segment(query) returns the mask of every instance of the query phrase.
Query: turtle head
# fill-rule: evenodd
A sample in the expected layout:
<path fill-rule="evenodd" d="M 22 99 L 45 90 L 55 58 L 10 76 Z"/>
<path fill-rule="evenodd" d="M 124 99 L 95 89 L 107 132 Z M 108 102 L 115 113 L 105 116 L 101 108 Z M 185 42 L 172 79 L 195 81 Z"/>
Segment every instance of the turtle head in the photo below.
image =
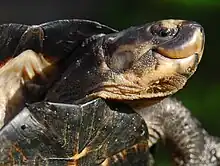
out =
<path fill-rule="evenodd" d="M 165 97 L 174 93 L 181 89 L 196 70 L 202 56 L 204 47 L 204 31 L 201 25 L 194 22 L 179 20 L 164 20 L 161 21 L 150 23 L 137 27 L 132 27 L 116 34 L 106 36 L 103 51 L 104 59 L 101 70 L 104 73 L 109 73 L 107 79 L 94 89 L 96 95 L 105 98 L 124 100 L 145 99 Z"/>
<path fill-rule="evenodd" d="M 108 67 L 113 71 L 120 73 L 124 73 L 127 71 L 131 72 L 131 70 L 135 71 L 138 66 L 139 66 L 138 70 L 142 69 L 141 71 L 145 70 L 146 71 L 152 70 L 151 66 L 155 66 L 155 61 L 159 65 L 156 67 L 162 66 L 164 61 L 169 61 L 165 64 L 183 64 L 190 61 L 195 62 L 194 67 L 189 65 L 188 68 L 196 68 L 201 59 L 204 47 L 204 31 L 202 27 L 197 23 L 188 21 L 180 20 L 165 20 L 146 24 L 144 26 L 132 27 L 119 33 L 112 35 L 106 36 L 105 46 L 104 50 L 105 60 Z M 185 71 L 184 69 L 183 74 L 192 75 L 195 70 L 191 70 Z M 172 68 L 173 71 L 179 72 L 177 68 Z M 192 61 L 196 58 L 199 61 Z M 153 63 L 150 59 L 155 59 Z M 186 62 L 185 63 L 186 59 L 191 59 Z M 164 69 L 170 66 L 169 65 L 162 69 Z M 154 71 L 158 70 L 154 67 Z M 147 72 L 142 72 L 143 75 Z M 144 64 L 140 66 L 140 64 Z"/>
<path fill-rule="evenodd" d="M 81 60 L 81 66 L 77 69 L 75 64 L 69 70 L 66 78 L 72 80 L 68 82 L 76 82 L 78 79 L 78 84 L 72 84 L 71 87 L 75 87 L 75 94 L 82 94 L 82 96 L 73 98 L 76 99 L 83 97 L 100 97 L 105 99 L 122 100 L 124 101 L 139 100 L 161 99 L 176 92 L 181 89 L 196 70 L 202 56 L 204 47 L 204 31 L 201 25 L 195 22 L 180 20 L 175 20 L 169 19 L 145 24 L 141 26 L 133 27 L 127 29 L 119 32 L 110 34 L 100 37 L 96 44 L 92 46 L 92 50 L 88 51 L 86 55 Z M 69 85 L 69 83 L 64 83 L 63 85 Z"/>

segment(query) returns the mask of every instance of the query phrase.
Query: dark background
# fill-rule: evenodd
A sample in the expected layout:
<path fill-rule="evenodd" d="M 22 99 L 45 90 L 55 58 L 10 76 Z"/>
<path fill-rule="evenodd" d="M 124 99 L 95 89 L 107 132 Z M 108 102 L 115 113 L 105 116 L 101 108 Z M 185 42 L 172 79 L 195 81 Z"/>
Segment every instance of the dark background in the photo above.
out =
<path fill-rule="evenodd" d="M 146 0 L 67 0 L 63 1 L 53 0 L 52 1 L 40 0 L 33 1 L 27 0 L 8 0 L 0 2 L 0 23 L 8 23 L 12 22 L 16 23 L 33 24 L 37 24 L 52 20 L 74 18 L 79 18 L 95 20 L 117 29 L 122 29 L 134 25 L 143 24 L 143 23 L 157 20 L 171 18 L 176 18 L 192 20 L 199 22 L 205 28 L 206 36 L 206 45 L 204 55 L 200 65 L 196 73 L 189 81 L 186 87 L 175 96 L 182 101 L 202 123 L 203 125 L 211 134 L 220 136 L 219 104 L 220 92 L 220 80 L 219 76 L 220 58 L 219 52 L 220 48 L 220 2 L 208 0 L 178 0 L 174 1 Z M 157 157 L 161 166 L 171 165 L 167 163 L 168 158 L 167 154 L 163 153 Z"/>

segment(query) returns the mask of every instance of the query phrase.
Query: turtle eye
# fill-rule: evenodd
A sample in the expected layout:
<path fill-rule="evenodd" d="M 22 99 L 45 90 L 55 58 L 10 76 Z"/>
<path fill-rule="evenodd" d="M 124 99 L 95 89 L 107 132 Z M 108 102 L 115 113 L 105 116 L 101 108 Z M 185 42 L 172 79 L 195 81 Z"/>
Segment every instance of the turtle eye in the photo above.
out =
<path fill-rule="evenodd" d="M 159 37 L 163 37 L 161 38 L 173 36 L 177 33 L 177 28 L 173 29 L 175 28 L 169 28 L 164 26 L 160 24 L 157 24 L 153 25 L 150 29 L 150 30 L 153 35 L 157 35 Z"/>
<path fill-rule="evenodd" d="M 166 28 L 162 28 L 158 31 L 158 35 L 161 37 L 165 37 L 170 36 L 171 32 L 171 29 Z"/>

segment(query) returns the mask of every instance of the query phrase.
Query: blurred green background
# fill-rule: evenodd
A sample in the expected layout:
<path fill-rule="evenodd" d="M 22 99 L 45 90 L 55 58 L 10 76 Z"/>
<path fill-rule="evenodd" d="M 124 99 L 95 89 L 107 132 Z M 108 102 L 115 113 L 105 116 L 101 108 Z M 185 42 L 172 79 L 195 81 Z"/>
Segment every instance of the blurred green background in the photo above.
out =
<path fill-rule="evenodd" d="M 175 96 L 183 102 L 202 123 L 205 128 L 213 135 L 220 136 L 220 122 L 219 118 L 220 114 L 220 108 L 219 104 L 220 94 L 220 79 L 219 75 L 220 69 L 220 57 L 219 53 L 220 47 L 219 43 L 220 37 L 220 0 L 152 0 L 87 0 L 67 0 L 59 1 L 57 0 L 49 1 L 37 0 L 39 1 L 15 0 L 8 0 L 0 3 L 0 23 L 17 22 L 17 23 L 36 24 L 51 20 L 70 18 L 80 18 L 96 20 L 117 29 L 122 29 L 134 25 L 143 24 L 143 23 L 157 20 L 171 18 L 187 19 L 197 21 L 204 26 L 206 34 L 206 43 L 204 55 L 200 65 L 196 73 L 189 81 L 186 87 L 177 94 Z M 162 153 L 157 156 L 158 166 L 172 165 L 168 163 L 168 156 L 166 153 Z"/>

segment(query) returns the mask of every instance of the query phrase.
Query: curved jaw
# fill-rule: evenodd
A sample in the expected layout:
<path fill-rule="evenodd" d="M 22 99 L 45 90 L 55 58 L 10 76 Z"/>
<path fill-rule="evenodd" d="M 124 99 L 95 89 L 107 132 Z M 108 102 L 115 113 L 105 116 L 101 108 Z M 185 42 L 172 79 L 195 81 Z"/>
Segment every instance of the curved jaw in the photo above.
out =
<path fill-rule="evenodd" d="M 148 72 L 140 78 L 140 83 L 141 87 L 148 87 L 143 90 L 143 94 L 141 97 L 145 98 L 164 97 L 165 97 L 174 93 L 183 88 L 189 78 L 193 75 L 197 68 L 200 58 L 198 54 L 196 53 L 188 57 L 179 59 L 171 59 L 164 56 L 163 55 L 153 51 L 151 53 L 157 61 L 157 65 L 153 67 L 155 67 L 153 71 Z"/>
<path fill-rule="evenodd" d="M 187 81 L 195 72 L 203 54 L 204 44 L 204 32 L 202 26 L 194 22 L 178 20 L 165 20 L 157 22 L 151 24 L 147 24 L 138 28 L 125 31 L 119 38 L 114 39 L 109 48 L 113 45 L 115 48 L 114 52 L 107 56 L 104 67 L 102 66 L 103 73 L 107 74 L 105 81 L 89 89 L 93 92 L 90 96 L 96 96 L 108 99 L 125 100 L 159 99 L 172 94 L 183 88 Z M 154 33 L 163 33 L 159 35 L 155 34 L 151 31 L 157 31 Z M 145 33 L 145 41 L 143 37 L 143 29 Z M 128 37 L 132 36 L 133 41 Z M 125 43 L 126 39 L 129 43 Z M 136 41 L 134 38 L 136 34 Z M 118 43 L 123 41 L 123 43 Z"/>

